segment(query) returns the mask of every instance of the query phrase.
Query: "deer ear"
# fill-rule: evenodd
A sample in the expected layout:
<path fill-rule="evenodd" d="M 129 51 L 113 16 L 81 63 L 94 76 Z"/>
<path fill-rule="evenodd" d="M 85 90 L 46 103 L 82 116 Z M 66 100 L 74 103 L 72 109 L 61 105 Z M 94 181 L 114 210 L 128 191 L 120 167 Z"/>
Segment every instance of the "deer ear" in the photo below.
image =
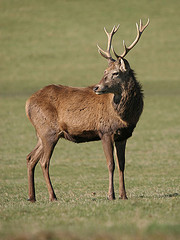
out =
<path fill-rule="evenodd" d="M 121 71 L 124 72 L 127 70 L 125 64 L 124 60 L 122 59 L 124 58 L 119 58 L 120 68 Z"/>

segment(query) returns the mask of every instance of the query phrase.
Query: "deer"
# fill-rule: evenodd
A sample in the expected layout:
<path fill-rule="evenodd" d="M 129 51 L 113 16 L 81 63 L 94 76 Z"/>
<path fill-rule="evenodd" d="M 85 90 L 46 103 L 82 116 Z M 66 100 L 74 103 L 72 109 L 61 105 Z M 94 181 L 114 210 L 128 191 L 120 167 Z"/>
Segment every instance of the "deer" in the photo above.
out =
<path fill-rule="evenodd" d="M 35 129 L 37 137 L 37 143 L 34 149 L 27 156 L 28 189 L 29 201 L 36 202 L 35 189 L 35 168 L 38 162 L 40 163 L 49 194 L 49 200 L 53 201 L 57 200 L 52 184 L 49 173 L 50 161 L 54 149 L 59 139 L 62 138 L 77 143 L 101 140 L 107 163 L 109 179 L 108 196 L 109 200 L 115 200 L 114 181 L 114 172 L 115 168 L 114 151 L 116 156 L 119 175 L 119 199 L 127 199 L 124 174 L 125 166 L 125 152 L 127 139 L 131 137 L 143 110 L 143 92 L 141 84 L 136 80 L 135 73 L 131 68 L 129 62 L 124 58 L 128 53 L 138 42 L 143 32 L 149 24 L 149 18 L 147 22 L 144 26 L 141 20 L 139 26 L 136 22 L 137 31 L 137 35 L 135 39 L 128 48 L 123 40 L 124 52 L 120 55 L 117 54 L 112 46 L 112 40 L 120 25 L 113 27 L 111 33 L 104 29 L 108 39 L 107 50 L 103 50 L 97 45 L 99 53 L 108 61 L 108 66 L 105 70 L 102 78 L 99 83 L 88 87 L 73 87 L 53 84 L 46 86 L 35 93 L 26 101 L 26 114 Z M 111 50 L 112 50 L 116 59 L 112 58 Z"/>

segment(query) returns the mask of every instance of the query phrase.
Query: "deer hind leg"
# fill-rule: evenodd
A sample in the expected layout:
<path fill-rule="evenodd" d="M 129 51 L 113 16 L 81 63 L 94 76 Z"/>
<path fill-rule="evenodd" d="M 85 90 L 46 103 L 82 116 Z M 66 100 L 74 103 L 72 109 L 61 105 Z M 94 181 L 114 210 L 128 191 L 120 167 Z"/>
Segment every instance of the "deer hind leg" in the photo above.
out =
<path fill-rule="evenodd" d="M 48 190 L 50 202 L 51 201 L 57 200 L 53 187 L 51 181 L 49 172 L 50 162 L 51 157 L 53 153 L 54 148 L 58 140 L 58 137 L 55 132 L 50 133 L 52 134 L 48 133 L 46 136 L 42 138 L 43 146 L 43 155 L 41 159 L 40 158 L 40 163 L 43 173 L 46 183 Z"/>
<path fill-rule="evenodd" d="M 104 135 L 101 140 L 102 140 L 103 149 L 106 157 L 107 163 L 109 174 L 109 186 L 108 195 L 108 199 L 111 200 L 115 199 L 114 186 L 113 180 L 114 178 L 114 172 L 115 166 L 113 154 L 113 144 L 112 137 L 107 135 Z"/>
<path fill-rule="evenodd" d="M 125 152 L 126 144 L 126 140 L 124 141 L 115 141 L 116 152 L 117 158 L 117 162 L 119 173 L 119 189 L 120 199 L 127 199 L 125 187 L 124 175 L 125 163 Z"/>
<path fill-rule="evenodd" d="M 35 194 L 34 174 L 36 165 L 41 157 L 42 157 L 43 153 L 43 148 L 42 143 L 40 138 L 38 136 L 38 141 L 36 146 L 31 153 L 27 155 L 27 163 L 28 179 L 29 197 L 28 201 L 34 202 L 36 201 Z"/>

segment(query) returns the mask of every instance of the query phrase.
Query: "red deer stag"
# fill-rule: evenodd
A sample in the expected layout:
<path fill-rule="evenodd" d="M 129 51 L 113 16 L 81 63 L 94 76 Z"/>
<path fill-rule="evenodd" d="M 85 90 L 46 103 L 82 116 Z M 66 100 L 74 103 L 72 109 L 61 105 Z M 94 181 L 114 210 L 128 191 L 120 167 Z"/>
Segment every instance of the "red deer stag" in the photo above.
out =
<path fill-rule="evenodd" d="M 28 180 L 29 194 L 29 201 L 33 202 L 37 199 L 35 197 L 34 174 L 36 165 L 39 160 L 47 186 L 49 194 L 49 199 L 52 201 L 57 199 L 51 182 L 49 172 L 50 160 L 55 146 L 60 138 L 64 138 L 70 141 L 77 143 L 100 140 L 102 141 L 103 149 L 106 157 L 109 174 L 109 182 L 108 199 L 115 199 L 113 179 L 115 166 L 113 154 L 115 144 L 117 159 L 117 163 L 119 171 L 119 193 L 121 199 L 127 199 L 125 188 L 124 174 L 125 162 L 125 155 L 126 141 L 131 136 L 143 110 L 143 95 L 141 85 L 135 78 L 134 73 L 125 57 L 130 50 L 136 45 L 145 29 L 149 23 L 149 18 L 144 27 L 141 21 L 139 26 L 137 24 L 137 36 L 133 43 L 128 48 L 123 41 L 124 49 L 123 54 L 119 56 L 113 51 L 117 60 L 113 59 L 110 52 L 113 35 L 116 33 L 119 27 L 114 26 L 110 34 L 104 29 L 108 39 L 108 44 L 106 52 L 98 46 L 99 53 L 108 60 L 108 67 L 105 71 L 101 81 L 96 85 L 84 88 L 77 88 L 59 85 L 51 85 L 47 86 L 33 94 L 26 102 L 26 113 L 29 119 L 35 128 L 37 135 L 37 144 L 31 153 L 27 157 Z"/>

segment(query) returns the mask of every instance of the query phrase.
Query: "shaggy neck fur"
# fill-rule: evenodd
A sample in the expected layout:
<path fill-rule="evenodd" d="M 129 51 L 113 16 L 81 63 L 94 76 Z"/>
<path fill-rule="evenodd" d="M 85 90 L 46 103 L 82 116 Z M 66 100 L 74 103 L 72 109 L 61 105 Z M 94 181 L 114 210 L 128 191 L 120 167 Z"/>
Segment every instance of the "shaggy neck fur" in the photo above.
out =
<path fill-rule="evenodd" d="M 130 70 L 130 78 L 128 73 L 127 79 L 125 79 L 121 86 L 121 93 L 119 94 L 114 95 L 113 102 L 113 106 L 115 110 L 123 121 L 125 121 L 129 124 L 131 124 L 136 125 L 143 110 L 143 97 L 142 88 L 140 84 L 136 79 L 132 70 Z"/>

